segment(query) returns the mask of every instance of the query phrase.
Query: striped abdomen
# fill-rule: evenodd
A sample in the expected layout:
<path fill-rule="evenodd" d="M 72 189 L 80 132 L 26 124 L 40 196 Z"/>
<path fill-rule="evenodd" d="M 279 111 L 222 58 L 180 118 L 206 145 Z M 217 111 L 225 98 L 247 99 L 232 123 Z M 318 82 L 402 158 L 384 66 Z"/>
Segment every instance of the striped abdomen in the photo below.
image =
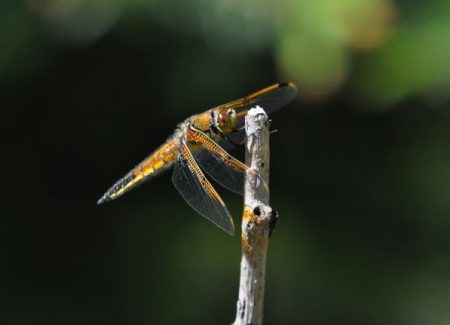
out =
<path fill-rule="evenodd" d="M 97 203 L 100 204 L 106 201 L 113 200 L 127 191 L 146 180 L 171 166 L 175 161 L 178 158 L 179 152 L 177 145 L 174 139 L 169 139 L 149 156 L 117 182 L 99 199 Z"/>

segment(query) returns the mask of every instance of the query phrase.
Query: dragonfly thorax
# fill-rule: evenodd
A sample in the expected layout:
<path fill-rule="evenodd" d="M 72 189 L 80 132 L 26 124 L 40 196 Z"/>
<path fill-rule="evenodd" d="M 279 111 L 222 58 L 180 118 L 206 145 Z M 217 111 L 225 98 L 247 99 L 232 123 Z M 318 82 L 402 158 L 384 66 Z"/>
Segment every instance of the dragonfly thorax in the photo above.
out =
<path fill-rule="evenodd" d="M 210 109 L 202 113 L 191 116 L 177 126 L 174 133 L 165 142 L 114 184 L 99 200 L 99 204 L 117 198 L 129 190 L 173 166 L 172 183 L 188 204 L 197 212 L 211 221 L 230 234 L 234 232 L 233 220 L 225 204 L 204 173 L 205 172 L 218 183 L 231 191 L 242 194 L 244 177 L 248 171 L 249 167 L 230 155 L 221 145 L 226 143 L 239 144 L 243 142 L 236 141 L 239 136 L 243 135 L 242 128 L 246 114 L 251 107 L 260 106 L 264 108 L 267 113 L 271 113 L 286 105 L 296 96 L 297 92 L 295 85 L 288 83 L 278 83 L 258 91 L 245 97 Z"/>
<path fill-rule="evenodd" d="M 191 123 L 190 119 L 188 119 L 177 125 L 177 127 L 174 132 L 173 135 L 174 138 L 179 141 L 186 139 L 186 135 L 191 125 Z"/>

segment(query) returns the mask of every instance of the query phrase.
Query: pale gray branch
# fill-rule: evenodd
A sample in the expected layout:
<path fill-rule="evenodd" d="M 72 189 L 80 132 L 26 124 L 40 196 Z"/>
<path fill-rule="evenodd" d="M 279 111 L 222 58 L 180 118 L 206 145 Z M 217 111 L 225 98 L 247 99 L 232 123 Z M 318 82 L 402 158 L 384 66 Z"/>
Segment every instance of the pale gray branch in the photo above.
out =
<path fill-rule="evenodd" d="M 270 135 L 268 118 L 263 108 L 257 107 L 250 110 L 245 119 L 245 128 L 247 136 L 246 147 L 246 163 L 250 168 L 246 175 L 244 201 L 244 210 L 242 224 L 242 251 L 239 296 L 237 304 L 237 311 L 234 325 L 261 324 L 263 320 L 266 256 L 269 238 L 277 217 L 269 205 L 269 144 L 269 135 Z"/>

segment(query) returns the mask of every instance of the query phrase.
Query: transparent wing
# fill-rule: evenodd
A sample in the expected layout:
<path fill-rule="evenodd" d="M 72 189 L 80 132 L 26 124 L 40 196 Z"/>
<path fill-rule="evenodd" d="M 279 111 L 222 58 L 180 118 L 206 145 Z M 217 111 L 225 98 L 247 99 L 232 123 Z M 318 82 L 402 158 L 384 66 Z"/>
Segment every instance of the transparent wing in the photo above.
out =
<path fill-rule="evenodd" d="M 230 108 L 234 108 L 236 110 L 238 121 L 238 127 L 242 126 L 245 123 L 243 117 L 247 114 L 248 110 L 258 105 L 264 109 L 267 114 L 270 114 L 278 110 L 293 100 L 297 94 L 297 87 L 292 83 L 278 83 L 265 88 L 245 97 L 219 106 L 212 109 L 222 110 Z"/>
<path fill-rule="evenodd" d="M 243 145 L 246 139 L 246 135 L 245 130 L 240 130 L 242 131 L 236 131 L 231 133 L 227 133 L 226 135 L 226 139 L 220 139 L 218 142 L 221 147 L 228 151 L 233 150 L 236 146 L 240 146 Z"/>
<path fill-rule="evenodd" d="M 204 175 L 197 164 L 188 148 L 183 144 L 183 153 L 175 165 L 172 177 L 172 182 L 177 190 L 185 200 L 193 209 L 206 218 L 228 233 L 234 235 L 234 225 L 230 214 L 224 203 L 211 184 Z"/>
<path fill-rule="evenodd" d="M 246 165 L 232 156 L 217 143 L 204 133 L 194 128 L 190 128 L 187 133 L 187 138 L 189 142 L 200 146 L 201 148 L 195 155 L 196 160 L 205 171 L 216 181 L 228 189 L 239 194 L 243 194 L 243 190 L 245 173 L 248 169 Z"/>
<path fill-rule="evenodd" d="M 238 194 L 243 195 L 245 175 L 245 171 L 235 169 L 226 164 L 221 158 L 216 155 L 212 154 L 209 150 L 205 149 L 200 149 L 194 153 L 194 157 L 202 169 L 213 179 L 218 183 L 229 190 Z"/>

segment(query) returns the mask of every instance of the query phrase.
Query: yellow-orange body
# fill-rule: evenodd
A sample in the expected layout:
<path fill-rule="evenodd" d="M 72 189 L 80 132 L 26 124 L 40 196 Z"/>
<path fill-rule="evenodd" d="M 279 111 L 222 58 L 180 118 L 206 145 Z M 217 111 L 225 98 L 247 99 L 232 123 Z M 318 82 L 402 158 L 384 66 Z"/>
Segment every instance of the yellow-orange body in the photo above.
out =
<path fill-rule="evenodd" d="M 104 196 L 105 200 L 114 199 L 133 187 L 145 179 L 162 171 L 171 166 L 178 156 L 179 151 L 177 145 L 173 139 L 168 139 L 165 143 L 139 164 L 113 186 Z"/>
<path fill-rule="evenodd" d="M 205 112 L 188 118 L 177 127 L 173 135 L 166 140 L 166 142 L 157 149 L 128 173 L 111 187 L 99 201 L 99 203 L 117 198 L 135 186 L 167 169 L 173 165 L 179 157 L 181 148 L 181 143 L 186 142 L 191 151 L 195 151 L 199 148 L 195 143 L 195 139 L 190 139 L 188 130 L 192 127 L 207 134 L 212 138 L 217 138 L 211 131 L 211 115 L 211 109 Z"/>
<path fill-rule="evenodd" d="M 225 206 L 223 202 L 209 182 L 203 180 L 204 176 L 191 153 L 201 148 L 205 149 L 220 159 L 229 168 L 240 173 L 244 172 L 249 168 L 244 164 L 230 155 L 216 143 L 221 139 L 232 142 L 227 136 L 238 131 L 243 124 L 243 120 L 248 110 L 252 106 L 260 104 L 269 112 L 279 108 L 291 101 L 297 92 L 295 85 L 291 83 L 279 83 L 265 88 L 246 97 L 218 106 L 199 114 L 192 116 L 178 125 L 173 135 L 163 144 L 116 183 L 99 199 L 98 204 L 117 198 L 132 188 L 173 165 L 180 158 L 187 160 L 190 171 L 199 182 L 201 186 L 211 198 L 220 203 L 221 206 Z"/>

